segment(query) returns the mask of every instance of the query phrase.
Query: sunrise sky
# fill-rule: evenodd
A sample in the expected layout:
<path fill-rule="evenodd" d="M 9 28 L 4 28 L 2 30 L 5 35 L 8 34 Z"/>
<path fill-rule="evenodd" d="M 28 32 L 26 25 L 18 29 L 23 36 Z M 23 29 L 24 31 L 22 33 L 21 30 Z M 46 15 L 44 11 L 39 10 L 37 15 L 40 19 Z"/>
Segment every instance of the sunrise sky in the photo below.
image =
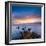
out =
<path fill-rule="evenodd" d="M 13 5 L 12 8 L 12 23 L 14 24 L 18 24 L 31 23 L 37 23 L 41 22 L 41 7 L 31 6 L 21 6 Z"/>

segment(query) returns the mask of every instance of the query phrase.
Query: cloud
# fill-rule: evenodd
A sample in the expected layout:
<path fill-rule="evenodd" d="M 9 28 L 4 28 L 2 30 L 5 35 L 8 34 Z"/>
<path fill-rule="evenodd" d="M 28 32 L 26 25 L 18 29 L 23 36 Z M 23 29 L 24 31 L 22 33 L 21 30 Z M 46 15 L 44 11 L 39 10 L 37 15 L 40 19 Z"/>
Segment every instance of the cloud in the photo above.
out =
<path fill-rule="evenodd" d="M 17 18 L 19 19 L 15 18 L 12 20 L 12 24 L 21 24 L 32 23 L 37 23 L 41 22 L 41 18 L 38 16 L 27 16 L 23 18 Z"/>

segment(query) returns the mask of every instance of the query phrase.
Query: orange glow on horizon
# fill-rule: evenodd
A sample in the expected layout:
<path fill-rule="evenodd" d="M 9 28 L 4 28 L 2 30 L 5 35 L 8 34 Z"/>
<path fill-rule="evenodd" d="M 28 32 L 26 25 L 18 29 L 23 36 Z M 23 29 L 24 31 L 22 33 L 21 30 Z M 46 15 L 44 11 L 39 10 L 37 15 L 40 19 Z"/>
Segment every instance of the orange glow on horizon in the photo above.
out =
<path fill-rule="evenodd" d="M 12 21 L 14 25 L 15 24 L 20 24 L 31 23 L 41 22 L 40 18 L 21 18 L 19 19 L 15 19 Z"/>

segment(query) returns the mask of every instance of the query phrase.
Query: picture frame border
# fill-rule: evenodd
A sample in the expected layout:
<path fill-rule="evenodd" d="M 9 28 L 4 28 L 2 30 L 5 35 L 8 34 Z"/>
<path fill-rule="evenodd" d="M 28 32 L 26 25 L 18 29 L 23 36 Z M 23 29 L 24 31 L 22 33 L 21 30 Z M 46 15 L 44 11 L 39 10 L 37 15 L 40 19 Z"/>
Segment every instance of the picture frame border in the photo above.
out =
<path fill-rule="evenodd" d="M 16 45 L 16 44 L 32 44 L 32 43 L 45 43 L 45 3 L 38 3 L 38 2 L 19 2 L 19 1 L 7 1 L 7 2 L 5 2 L 5 43 L 6 45 Z M 9 16 L 8 16 L 9 15 L 9 12 L 8 12 L 9 11 L 9 6 L 8 5 L 9 3 L 27 3 L 27 4 L 43 4 L 44 5 L 44 41 L 40 41 L 41 42 L 13 43 L 11 44 L 9 43 Z M 6 25 L 6 21 L 7 21 L 7 25 Z M 7 26 L 7 27 L 6 27 Z"/>

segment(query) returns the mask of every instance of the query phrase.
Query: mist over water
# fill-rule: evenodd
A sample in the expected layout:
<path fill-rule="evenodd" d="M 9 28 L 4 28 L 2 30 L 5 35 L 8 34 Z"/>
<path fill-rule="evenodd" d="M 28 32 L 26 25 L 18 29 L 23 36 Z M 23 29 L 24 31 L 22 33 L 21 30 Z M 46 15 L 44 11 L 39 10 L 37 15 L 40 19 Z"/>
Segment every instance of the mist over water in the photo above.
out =
<path fill-rule="evenodd" d="M 26 29 L 25 31 L 29 31 L 27 29 L 30 28 L 31 28 L 31 31 L 29 32 L 34 32 L 38 34 L 39 35 L 41 35 L 41 24 L 37 23 L 39 24 L 24 24 L 26 25 L 22 24 L 24 25 L 19 25 L 19 29 L 17 29 L 18 25 L 12 26 L 12 30 L 11 33 L 12 31 L 11 36 L 12 38 L 16 37 L 17 38 L 21 37 L 21 33 L 19 32 L 24 32 L 24 30 L 21 29 L 25 26 L 26 26 Z"/>

